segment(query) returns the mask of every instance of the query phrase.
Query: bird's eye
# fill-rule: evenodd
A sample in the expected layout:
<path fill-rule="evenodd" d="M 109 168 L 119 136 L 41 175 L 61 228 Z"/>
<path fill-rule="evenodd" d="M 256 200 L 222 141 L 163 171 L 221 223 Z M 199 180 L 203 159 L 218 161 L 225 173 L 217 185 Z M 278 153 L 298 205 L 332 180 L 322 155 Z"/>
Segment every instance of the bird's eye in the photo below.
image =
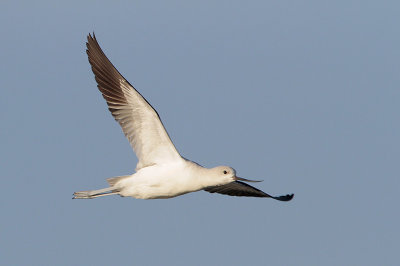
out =
<path fill-rule="evenodd" d="M 225 174 L 229 173 L 225 170 L 222 172 Z"/>

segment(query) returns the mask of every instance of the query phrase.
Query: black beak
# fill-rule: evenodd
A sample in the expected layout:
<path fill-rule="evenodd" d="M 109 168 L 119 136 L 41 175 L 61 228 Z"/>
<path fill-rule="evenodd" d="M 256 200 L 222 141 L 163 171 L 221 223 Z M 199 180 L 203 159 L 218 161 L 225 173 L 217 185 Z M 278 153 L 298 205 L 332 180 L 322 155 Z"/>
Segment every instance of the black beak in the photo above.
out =
<path fill-rule="evenodd" d="M 235 180 L 238 180 L 248 182 L 262 182 L 262 180 L 251 180 L 235 176 Z"/>

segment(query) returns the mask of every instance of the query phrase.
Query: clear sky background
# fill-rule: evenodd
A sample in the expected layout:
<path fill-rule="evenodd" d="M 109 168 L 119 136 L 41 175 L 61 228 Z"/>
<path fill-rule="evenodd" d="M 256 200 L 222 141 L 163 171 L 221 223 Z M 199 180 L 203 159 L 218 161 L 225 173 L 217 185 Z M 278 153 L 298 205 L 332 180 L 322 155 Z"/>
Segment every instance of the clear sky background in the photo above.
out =
<path fill-rule="evenodd" d="M 0 265 L 376 265 L 399 265 L 400 116 L 400 5 L 398 1 L 347 1 L 16 1 L 2 1 L 0 5 L 0 90 L 0 172 L 1 178 Z M 107 55 L 120 71 L 148 100 L 158 111 L 174 143 L 183 156 L 208 167 L 224 164 L 233 166 L 241 177 L 265 180 L 256 187 L 275 195 L 295 193 L 295 199 L 286 203 L 269 199 L 241 198 L 198 192 L 167 200 L 139 200 L 115 196 L 89 200 L 71 200 L 73 191 L 106 187 L 105 178 L 133 173 L 137 160 L 119 126 L 109 113 L 94 80 L 85 51 L 86 35 L 93 30 Z"/>

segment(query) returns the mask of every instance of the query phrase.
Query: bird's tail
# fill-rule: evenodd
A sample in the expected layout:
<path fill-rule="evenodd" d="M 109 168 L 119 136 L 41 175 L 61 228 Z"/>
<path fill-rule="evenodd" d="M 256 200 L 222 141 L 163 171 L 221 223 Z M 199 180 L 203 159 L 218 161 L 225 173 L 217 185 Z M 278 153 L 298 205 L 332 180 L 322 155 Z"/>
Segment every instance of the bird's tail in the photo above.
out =
<path fill-rule="evenodd" d="M 120 176 L 109 178 L 108 177 L 107 181 L 110 187 L 114 187 L 118 182 L 124 179 L 131 177 L 131 175 L 126 175 L 124 176 Z"/>
<path fill-rule="evenodd" d="M 127 176 L 120 176 L 109 178 L 107 179 L 107 183 L 108 181 L 110 187 L 102 189 L 96 190 L 92 190 L 75 192 L 74 191 L 74 195 L 73 199 L 90 199 L 109 195 L 118 194 L 120 191 L 116 185 L 120 180 L 130 177 L 130 175 L 125 175 Z"/>
<path fill-rule="evenodd" d="M 73 199 L 89 199 L 110 195 L 116 194 L 120 193 L 111 187 L 108 187 L 110 188 L 106 188 L 97 190 L 93 190 L 74 192 L 73 196 L 74 195 Z"/>

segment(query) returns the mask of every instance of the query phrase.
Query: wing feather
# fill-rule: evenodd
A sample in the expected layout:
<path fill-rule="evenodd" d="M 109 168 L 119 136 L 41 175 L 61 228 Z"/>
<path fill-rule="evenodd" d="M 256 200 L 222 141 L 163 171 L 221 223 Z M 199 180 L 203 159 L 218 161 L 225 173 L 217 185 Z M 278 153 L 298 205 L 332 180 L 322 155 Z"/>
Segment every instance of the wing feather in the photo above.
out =
<path fill-rule="evenodd" d="M 87 40 L 87 54 L 99 89 L 106 101 L 111 113 L 120 126 L 135 152 L 139 161 L 137 165 L 136 170 L 150 165 L 177 160 L 181 158 L 170 138 L 161 121 L 157 112 L 147 101 L 118 71 L 108 59 L 100 47 L 94 35 L 89 34 Z"/>
<path fill-rule="evenodd" d="M 211 193 L 216 193 L 228 195 L 233 196 L 257 197 L 269 197 L 277 200 L 284 201 L 289 201 L 293 198 L 293 194 L 275 197 L 268 194 L 258 189 L 243 182 L 238 181 L 234 181 L 225 185 L 219 186 L 214 186 L 205 188 L 204 190 Z"/>

